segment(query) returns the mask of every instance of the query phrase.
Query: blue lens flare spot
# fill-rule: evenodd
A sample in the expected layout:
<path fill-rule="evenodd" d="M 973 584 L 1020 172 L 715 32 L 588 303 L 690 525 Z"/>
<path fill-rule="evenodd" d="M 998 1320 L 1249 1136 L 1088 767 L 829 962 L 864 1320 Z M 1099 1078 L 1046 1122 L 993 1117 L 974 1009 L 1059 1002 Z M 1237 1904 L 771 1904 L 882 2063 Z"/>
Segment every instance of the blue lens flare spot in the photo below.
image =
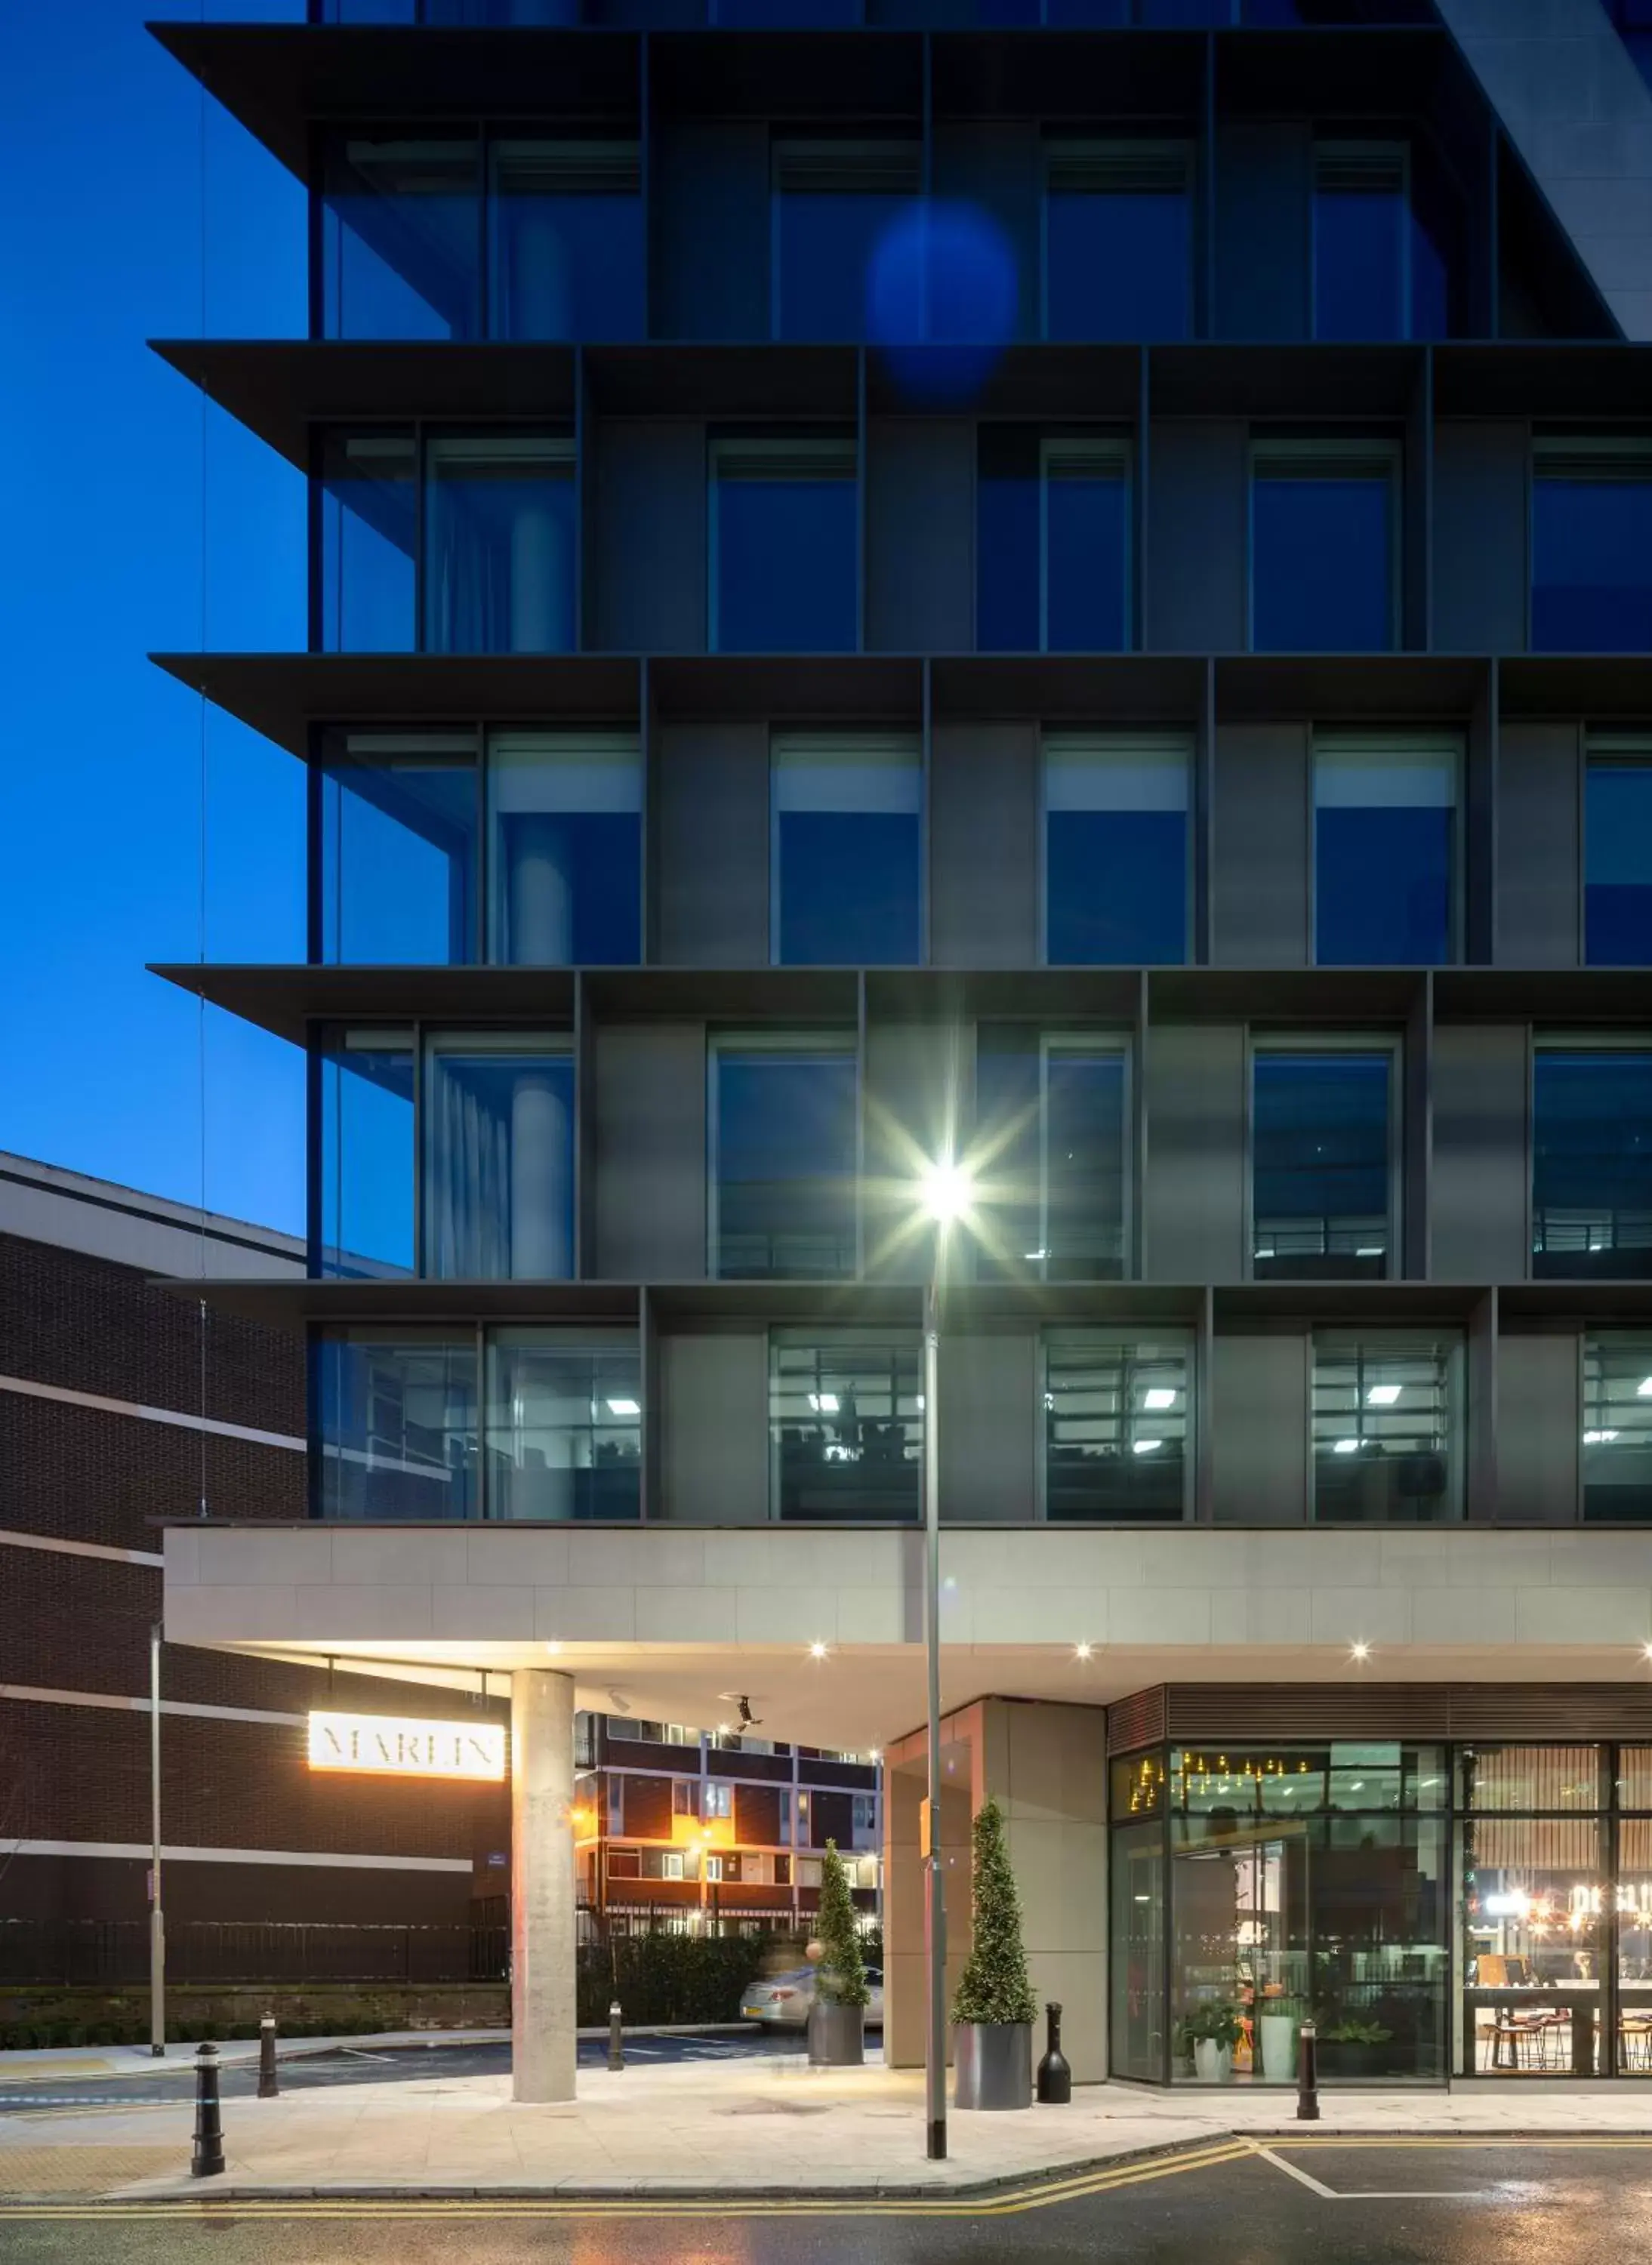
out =
<path fill-rule="evenodd" d="M 906 207 L 879 236 L 868 266 L 866 336 L 884 351 L 887 368 L 900 390 L 917 397 L 957 399 L 975 392 L 990 375 L 1017 325 L 1018 280 L 1015 251 L 993 216 L 971 203 L 929 199 Z"/>

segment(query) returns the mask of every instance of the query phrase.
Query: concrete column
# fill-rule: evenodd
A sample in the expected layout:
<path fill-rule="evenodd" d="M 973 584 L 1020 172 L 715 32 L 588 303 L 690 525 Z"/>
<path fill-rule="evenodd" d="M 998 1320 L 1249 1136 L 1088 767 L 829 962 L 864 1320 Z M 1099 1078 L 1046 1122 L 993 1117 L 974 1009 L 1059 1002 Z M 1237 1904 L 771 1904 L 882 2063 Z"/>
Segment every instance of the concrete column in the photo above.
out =
<path fill-rule="evenodd" d="M 518 2102 L 571 2101 L 575 2096 L 576 2030 L 574 1843 L 571 1815 L 573 1799 L 573 1681 L 565 1673 L 518 1669 L 512 1678 L 512 1781 L 513 2095 Z"/>
<path fill-rule="evenodd" d="M 542 813 L 516 813 L 503 829 L 507 868 L 505 878 L 510 964 L 526 965 L 567 965 L 572 958 L 572 898 L 565 830 L 558 817 Z"/>
<path fill-rule="evenodd" d="M 535 482 L 535 492 L 520 497 L 511 526 L 510 649 L 514 652 L 553 652 L 562 648 L 561 627 L 570 617 L 566 578 L 571 563 L 563 555 L 553 496 L 547 483 Z"/>
<path fill-rule="evenodd" d="M 925 1885 L 920 1839 L 921 1807 L 927 1790 L 927 1750 L 921 1730 L 884 1752 L 883 1816 L 884 1868 L 884 1908 L 885 1999 L 884 2054 L 889 2066 L 919 2067 L 924 2063 L 927 2037 L 927 1959 L 925 1941 Z M 942 1722 L 943 1785 L 940 1840 L 944 1868 L 947 1998 L 949 2007 L 971 1944 L 970 1864 L 972 1809 L 970 1730 L 980 1709 L 974 1708 Z"/>
<path fill-rule="evenodd" d="M 513 1278 L 565 1279 L 572 1273 L 568 1227 L 571 1134 L 569 1109 L 558 1077 L 549 1070 L 520 1074 L 513 1094 L 511 1143 L 511 1274 Z"/>

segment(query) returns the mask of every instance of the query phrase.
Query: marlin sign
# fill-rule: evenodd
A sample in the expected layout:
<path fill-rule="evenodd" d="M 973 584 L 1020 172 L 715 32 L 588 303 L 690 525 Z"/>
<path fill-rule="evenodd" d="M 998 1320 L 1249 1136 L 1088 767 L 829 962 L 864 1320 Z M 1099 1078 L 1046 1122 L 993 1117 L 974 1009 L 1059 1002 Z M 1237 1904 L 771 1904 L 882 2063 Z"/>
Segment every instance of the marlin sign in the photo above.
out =
<path fill-rule="evenodd" d="M 506 1735 L 503 1724 L 448 1722 L 313 1711 L 309 1715 L 309 1762 L 317 1770 L 501 1781 L 506 1776 Z"/>

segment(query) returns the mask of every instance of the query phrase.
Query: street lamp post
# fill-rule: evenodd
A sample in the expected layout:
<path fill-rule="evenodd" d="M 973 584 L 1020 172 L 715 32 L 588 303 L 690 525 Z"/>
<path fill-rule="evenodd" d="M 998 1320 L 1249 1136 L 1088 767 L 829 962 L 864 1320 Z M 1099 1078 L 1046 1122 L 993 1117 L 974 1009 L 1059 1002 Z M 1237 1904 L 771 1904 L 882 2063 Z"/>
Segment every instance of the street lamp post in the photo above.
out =
<path fill-rule="evenodd" d="M 947 2157 L 945 1966 L 946 1929 L 941 1830 L 942 1797 L 940 1683 L 939 1384 L 938 1380 L 939 1309 L 948 1229 L 969 1212 L 973 1186 L 968 1169 L 948 1158 L 926 1166 L 920 1181 L 923 1211 L 934 1225 L 932 1259 L 925 1296 L 923 1327 L 925 1578 L 928 1761 L 925 1921 L 927 1985 L 926 2101 L 928 2159 L 940 2161 Z"/>

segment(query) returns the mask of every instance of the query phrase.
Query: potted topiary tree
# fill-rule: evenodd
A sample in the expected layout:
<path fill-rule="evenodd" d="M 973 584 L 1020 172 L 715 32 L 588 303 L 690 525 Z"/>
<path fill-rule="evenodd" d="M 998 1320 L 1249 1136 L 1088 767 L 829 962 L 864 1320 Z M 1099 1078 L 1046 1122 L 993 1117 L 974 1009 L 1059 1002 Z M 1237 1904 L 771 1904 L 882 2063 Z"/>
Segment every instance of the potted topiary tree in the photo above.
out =
<path fill-rule="evenodd" d="M 845 1868 L 833 1841 L 828 1839 L 824 1857 L 817 1931 L 820 1954 L 808 2026 L 809 2060 L 813 2065 L 855 2066 L 863 2062 L 863 2016 L 869 1996 L 854 1908 Z"/>
<path fill-rule="evenodd" d="M 1005 1844 L 1002 1814 L 995 1800 L 988 1799 L 973 1821 L 972 1946 L 955 1998 L 955 2105 L 961 2109 L 1013 2109 L 1030 2107 L 1032 2028 L 1037 2009 L 1027 1972 L 1017 1892 Z"/>

